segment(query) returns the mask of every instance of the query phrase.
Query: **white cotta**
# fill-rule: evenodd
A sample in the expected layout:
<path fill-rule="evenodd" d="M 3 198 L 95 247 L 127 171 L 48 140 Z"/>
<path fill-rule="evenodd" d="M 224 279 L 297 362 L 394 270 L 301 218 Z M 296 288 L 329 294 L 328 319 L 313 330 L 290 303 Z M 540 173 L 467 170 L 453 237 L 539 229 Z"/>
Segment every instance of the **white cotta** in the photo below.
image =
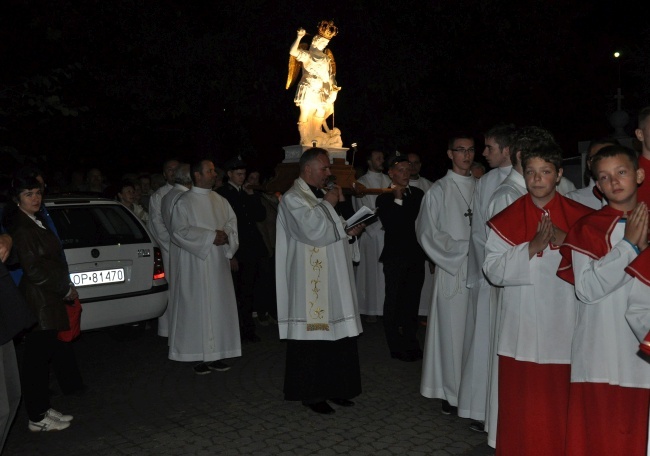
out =
<path fill-rule="evenodd" d="M 582 382 L 605 383 L 627 387 L 650 388 L 650 364 L 638 356 L 638 340 L 625 318 L 634 281 L 632 276 L 628 274 L 624 270 L 637 255 L 631 245 L 623 239 L 625 224 L 619 222 L 612 232 L 610 239 L 612 250 L 603 257 L 597 260 L 576 251 L 572 251 L 576 293 L 580 301 L 578 316 L 573 342 L 571 382 Z M 643 299 L 648 300 L 648 294 Z"/>
<path fill-rule="evenodd" d="M 629 324 L 636 336 L 639 342 L 643 341 L 650 329 L 650 299 L 647 298 L 650 296 L 650 287 L 638 279 L 634 279 L 628 302 L 629 304 L 626 314 L 626 318 Z M 647 455 L 650 455 L 650 441 L 649 439 Z M 650 279 L 646 277 L 645 280 Z"/>
<path fill-rule="evenodd" d="M 181 194 L 171 210 L 172 242 L 178 246 L 178 259 L 172 258 L 175 285 L 169 337 L 169 358 L 178 361 L 210 361 L 241 356 L 241 347 L 237 307 L 230 267 L 230 261 L 239 246 L 236 215 L 227 201 L 212 190 L 194 187 L 188 191 Z M 228 236 L 228 243 L 220 246 L 213 245 L 217 230 L 225 231 Z"/>
<path fill-rule="evenodd" d="M 518 360 L 540 364 L 569 364 L 571 360 L 571 345 L 576 316 L 577 302 L 572 285 L 559 278 L 556 274 L 561 260 L 559 249 L 547 247 L 538 255 L 529 258 L 528 242 L 513 246 L 498 235 L 495 231 L 491 231 L 486 244 L 485 274 L 492 284 L 502 287 L 501 316 L 497 330 L 499 334 L 498 353 Z M 511 223 L 516 223 L 516 213 Z"/>
<path fill-rule="evenodd" d="M 604 198 L 602 201 L 598 199 L 593 192 L 595 185 L 594 179 L 590 179 L 589 185 L 586 187 L 572 191 L 566 194 L 566 197 L 596 210 L 600 209 L 606 204 L 606 200 Z"/>

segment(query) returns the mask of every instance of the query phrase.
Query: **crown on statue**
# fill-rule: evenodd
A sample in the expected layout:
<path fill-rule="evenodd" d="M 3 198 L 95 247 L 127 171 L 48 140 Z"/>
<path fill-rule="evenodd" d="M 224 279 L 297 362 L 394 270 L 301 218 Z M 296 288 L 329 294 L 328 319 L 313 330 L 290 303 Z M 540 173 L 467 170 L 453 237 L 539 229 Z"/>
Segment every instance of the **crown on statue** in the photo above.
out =
<path fill-rule="evenodd" d="M 335 26 L 333 21 L 328 21 L 322 20 L 318 25 L 318 34 L 325 39 L 330 40 L 338 33 L 338 28 Z"/>

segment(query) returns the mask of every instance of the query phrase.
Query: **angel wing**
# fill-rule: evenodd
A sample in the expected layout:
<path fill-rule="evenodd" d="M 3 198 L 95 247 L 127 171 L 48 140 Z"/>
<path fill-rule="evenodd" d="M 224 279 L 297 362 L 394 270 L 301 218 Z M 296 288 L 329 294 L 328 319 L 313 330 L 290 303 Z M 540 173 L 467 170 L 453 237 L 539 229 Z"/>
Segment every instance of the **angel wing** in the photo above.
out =
<path fill-rule="evenodd" d="M 330 61 L 331 72 L 332 78 L 334 78 L 336 74 L 336 64 L 332 51 L 328 48 L 326 48 L 324 52 L 329 57 Z"/>
<path fill-rule="evenodd" d="M 290 55 L 289 59 L 288 68 L 288 73 L 286 85 L 286 89 L 289 89 L 297 80 L 300 74 L 302 67 L 302 63 L 295 58 L 294 56 Z M 299 45 L 299 49 L 306 51 L 308 50 L 308 46 L 305 42 Z"/>

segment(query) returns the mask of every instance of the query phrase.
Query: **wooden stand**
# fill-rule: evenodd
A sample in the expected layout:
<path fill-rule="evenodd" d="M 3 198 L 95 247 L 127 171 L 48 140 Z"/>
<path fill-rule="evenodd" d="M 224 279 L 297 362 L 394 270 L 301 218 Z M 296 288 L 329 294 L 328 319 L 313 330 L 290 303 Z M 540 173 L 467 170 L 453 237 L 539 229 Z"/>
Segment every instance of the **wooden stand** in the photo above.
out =
<path fill-rule="evenodd" d="M 287 158 L 284 162 L 277 165 L 275 169 L 275 176 L 268 181 L 266 185 L 257 189 L 270 193 L 284 193 L 291 187 L 300 174 L 298 160 L 302 150 L 297 150 L 304 146 L 289 146 L 285 148 Z M 359 197 L 368 194 L 379 194 L 392 191 L 389 189 L 368 189 L 356 180 L 355 171 L 354 167 L 346 162 L 344 158 L 333 157 L 330 169 L 333 181 L 343 189 L 345 193 L 352 194 Z"/>

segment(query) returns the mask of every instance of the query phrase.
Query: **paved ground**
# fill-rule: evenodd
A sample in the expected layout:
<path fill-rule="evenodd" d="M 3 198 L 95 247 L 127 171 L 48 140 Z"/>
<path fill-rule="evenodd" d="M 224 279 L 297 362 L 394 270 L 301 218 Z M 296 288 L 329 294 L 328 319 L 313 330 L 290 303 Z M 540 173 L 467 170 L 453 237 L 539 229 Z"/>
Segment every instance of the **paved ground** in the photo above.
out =
<path fill-rule="evenodd" d="M 283 401 L 282 392 L 284 361 L 284 344 L 277 339 L 277 326 L 260 327 L 258 332 L 263 339 L 262 343 L 243 345 L 243 357 L 232 360 L 233 368 L 227 372 L 198 376 L 193 373 L 191 364 L 167 361 L 166 340 L 155 335 L 155 329 L 148 329 L 140 339 L 129 341 L 117 341 L 106 331 L 85 333 L 75 345 L 80 365 L 89 389 L 83 397 L 56 397 L 52 403 L 55 409 L 75 415 L 72 426 L 65 431 L 40 434 L 28 432 L 24 406 L 20 410 L 2 454 L 9 456 L 144 455 L 396 455 L 489 455 L 494 453 L 485 443 L 485 435 L 468 430 L 469 420 L 440 414 L 440 401 L 423 398 L 419 393 L 421 362 L 407 363 L 389 359 L 381 325 L 364 323 L 364 334 L 359 341 L 363 394 L 357 398 L 355 407 L 337 410 L 336 415 L 318 416 L 299 403 Z"/>

